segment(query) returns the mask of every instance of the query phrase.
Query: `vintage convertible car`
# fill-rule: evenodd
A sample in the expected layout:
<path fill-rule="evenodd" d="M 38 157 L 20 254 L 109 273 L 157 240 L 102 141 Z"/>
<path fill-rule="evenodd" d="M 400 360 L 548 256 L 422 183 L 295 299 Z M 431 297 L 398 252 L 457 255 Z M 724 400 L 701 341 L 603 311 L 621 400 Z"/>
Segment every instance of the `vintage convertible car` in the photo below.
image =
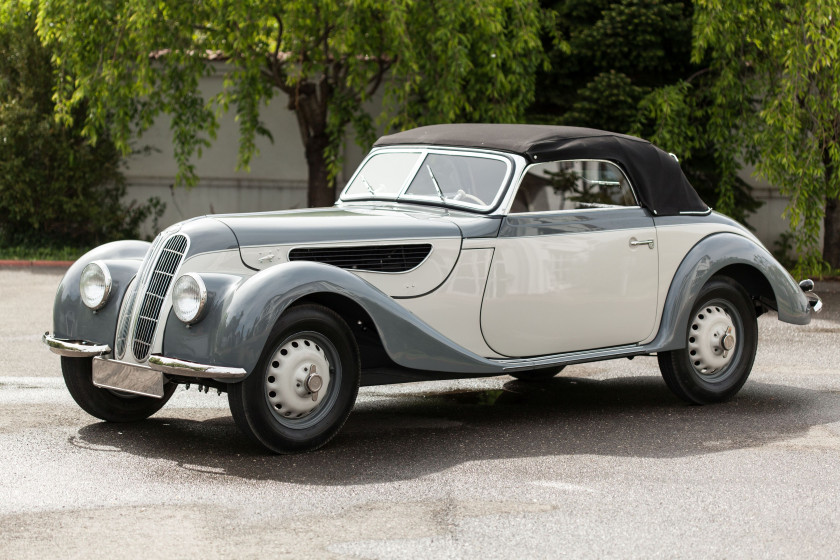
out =
<path fill-rule="evenodd" d="M 106 421 L 137 421 L 158 411 L 181 383 L 225 391 L 238 428 L 273 452 L 317 449 L 337 433 L 350 413 L 360 385 L 507 374 L 524 380 L 551 377 L 568 364 L 656 354 L 664 380 L 674 393 L 690 403 L 713 403 L 731 398 L 747 380 L 757 350 L 757 315 L 773 309 L 781 321 L 803 325 L 822 307 L 809 279 L 798 285 L 748 230 L 704 204 L 686 179 L 676 158 L 641 139 L 597 130 L 564 127 L 472 124 L 423 127 L 381 138 L 354 174 L 333 208 L 199 217 L 168 228 L 151 243 L 122 240 L 91 250 L 68 270 L 57 291 L 52 331 L 43 340 L 60 357 L 64 379 L 73 398 L 86 412 Z"/>

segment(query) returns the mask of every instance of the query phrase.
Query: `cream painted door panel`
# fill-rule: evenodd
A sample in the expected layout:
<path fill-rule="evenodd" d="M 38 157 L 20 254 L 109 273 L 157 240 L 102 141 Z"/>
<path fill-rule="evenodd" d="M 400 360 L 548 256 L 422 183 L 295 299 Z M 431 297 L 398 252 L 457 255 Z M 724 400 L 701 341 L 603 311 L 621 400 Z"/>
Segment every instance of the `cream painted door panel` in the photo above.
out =
<path fill-rule="evenodd" d="M 482 332 L 489 346 L 500 354 L 519 357 L 544 355 L 637 343 L 646 338 L 656 323 L 658 276 L 658 244 L 652 220 L 639 208 L 567 213 L 521 214 L 508 217 L 500 233 L 490 270 L 481 313 Z"/>

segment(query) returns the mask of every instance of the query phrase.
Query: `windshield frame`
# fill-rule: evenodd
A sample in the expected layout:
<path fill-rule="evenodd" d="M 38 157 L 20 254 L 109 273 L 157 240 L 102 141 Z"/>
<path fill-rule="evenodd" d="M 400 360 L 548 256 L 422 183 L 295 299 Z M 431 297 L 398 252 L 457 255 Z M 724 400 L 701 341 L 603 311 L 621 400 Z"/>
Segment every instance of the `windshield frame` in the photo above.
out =
<path fill-rule="evenodd" d="M 516 166 L 513 157 L 507 153 L 484 150 L 437 147 L 420 145 L 414 146 L 374 148 L 359 165 L 343 189 L 339 198 L 339 202 L 374 201 L 381 201 L 424 204 L 486 214 L 497 208 L 509 189 Z M 423 163 L 430 154 L 489 159 L 502 162 L 505 166 L 505 172 L 497 188 L 495 197 L 489 204 L 480 206 L 474 203 L 449 199 L 442 200 L 437 196 L 406 194 L 417 174 L 421 170 Z M 419 156 L 396 194 L 378 195 L 366 193 L 348 194 L 348 190 L 354 183 L 369 160 L 376 156 L 390 153 L 415 153 Z"/>

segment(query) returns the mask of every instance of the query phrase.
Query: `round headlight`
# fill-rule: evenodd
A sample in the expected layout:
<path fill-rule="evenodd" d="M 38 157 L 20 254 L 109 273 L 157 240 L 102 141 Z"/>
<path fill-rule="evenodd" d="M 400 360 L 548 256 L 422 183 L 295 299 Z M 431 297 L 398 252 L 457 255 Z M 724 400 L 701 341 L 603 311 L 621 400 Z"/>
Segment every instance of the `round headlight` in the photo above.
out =
<path fill-rule="evenodd" d="M 107 302 L 111 291 L 112 283 L 111 275 L 107 266 L 103 262 L 95 261 L 90 263 L 83 269 L 80 280 L 80 293 L 83 303 L 92 310 L 97 310 L 103 307 Z"/>
<path fill-rule="evenodd" d="M 183 322 L 189 324 L 195 323 L 201 318 L 207 299 L 207 291 L 204 283 L 198 274 L 188 273 L 179 277 L 173 286 L 172 299 L 173 308 L 177 317 Z"/>

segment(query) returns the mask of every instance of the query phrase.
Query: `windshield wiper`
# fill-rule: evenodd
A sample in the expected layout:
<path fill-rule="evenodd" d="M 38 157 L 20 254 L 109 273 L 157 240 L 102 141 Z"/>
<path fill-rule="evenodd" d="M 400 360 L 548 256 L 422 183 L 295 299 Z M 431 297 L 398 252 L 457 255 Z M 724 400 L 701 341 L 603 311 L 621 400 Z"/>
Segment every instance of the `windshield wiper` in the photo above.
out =
<path fill-rule="evenodd" d="M 434 186 L 442 202 L 445 202 L 446 200 L 431 168 L 429 164 L 426 164 L 426 168 L 430 176 Z"/>
<path fill-rule="evenodd" d="M 375 192 L 371 185 L 369 183 L 364 176 L 364 175 L 360 174 L 360 178 L 361 180 L 368 190 L 370 194 L 375 196 Z"/>

